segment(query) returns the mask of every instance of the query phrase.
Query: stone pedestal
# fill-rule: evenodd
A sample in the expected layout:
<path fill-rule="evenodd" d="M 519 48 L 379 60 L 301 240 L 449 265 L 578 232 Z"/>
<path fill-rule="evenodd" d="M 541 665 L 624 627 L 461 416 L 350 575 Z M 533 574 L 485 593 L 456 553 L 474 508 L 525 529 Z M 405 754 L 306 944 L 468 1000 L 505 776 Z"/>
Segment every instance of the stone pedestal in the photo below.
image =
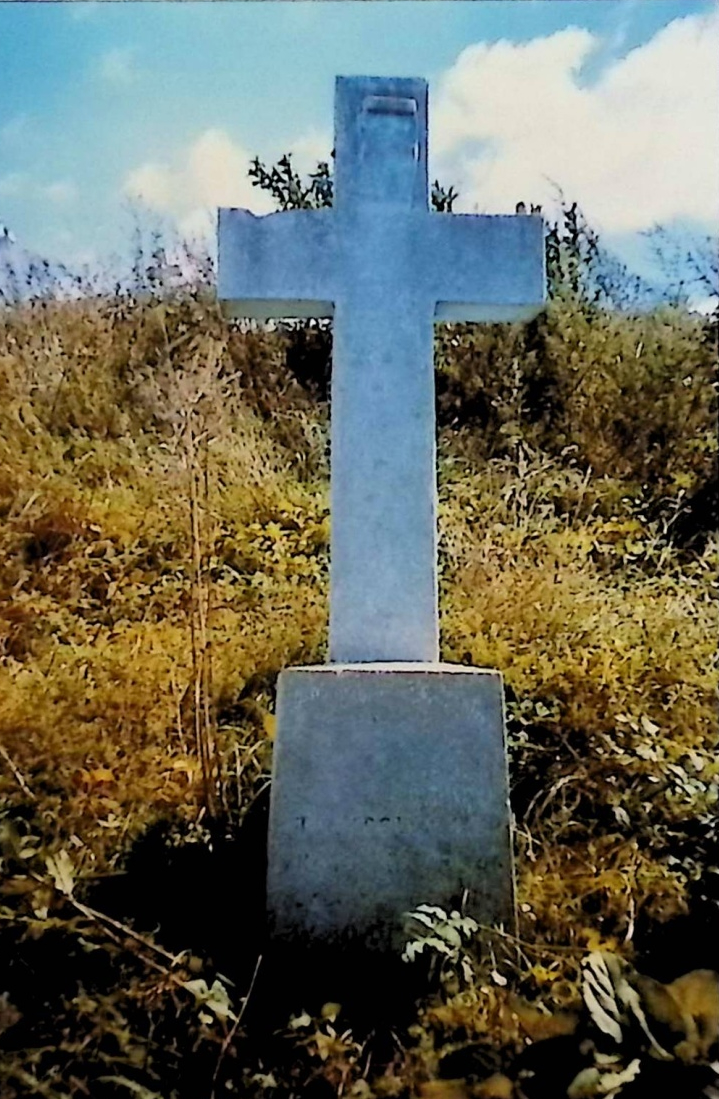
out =
<path fill-rule="evenodd" d="M 514 917 L 514 894 L 502 684 L 499 672 L 445 664 L 385 663 L 292 668 L 280 674 L 269 834 L 268 905 L 274 937 L 299 942 L 347 942 L 359 937 L 365 945 L 397 948 L 402 942 L 402 915 L 420 903 L 435 903 L 447 910 L 461 906 L 481 923 L 510 923 Z"/>

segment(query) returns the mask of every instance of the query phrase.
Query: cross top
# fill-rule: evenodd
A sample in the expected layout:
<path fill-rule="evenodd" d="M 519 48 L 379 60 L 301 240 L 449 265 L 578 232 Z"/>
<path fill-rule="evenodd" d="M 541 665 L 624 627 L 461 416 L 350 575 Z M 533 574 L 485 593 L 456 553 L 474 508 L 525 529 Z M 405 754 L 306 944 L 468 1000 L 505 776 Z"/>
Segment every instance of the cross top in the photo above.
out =
<path fill-rule="evenodd" d="M 328 210 L 282 212 L 259 218 L 244 210 L 220 210 L 218 295 L 231 314 L 252 317 L 334 317 L 331 405 L 331 527 L 330 660 L 337 662 L 436 662 L 439 655 L 437 579 L 434 381 L 432 350 L 434 321 L 511 321 L 531 318 L 543 307 L 545 287 L 542 221 L 538 217 L 437 214 L 427 209 L 427 84 L 418 79 L 341 77 L 336 82 L 334 207 Z"/>
<path fill-rule="evenodd" d="M 335 201 L 339 210 L 354 203 L 365 204 L 378 203 L 385 207 L 408 209 L 412 207 L 427 209 L 427 83 L 419 79 L 350 78 L 338 77 L 336 84 L 335 115 Z"/>

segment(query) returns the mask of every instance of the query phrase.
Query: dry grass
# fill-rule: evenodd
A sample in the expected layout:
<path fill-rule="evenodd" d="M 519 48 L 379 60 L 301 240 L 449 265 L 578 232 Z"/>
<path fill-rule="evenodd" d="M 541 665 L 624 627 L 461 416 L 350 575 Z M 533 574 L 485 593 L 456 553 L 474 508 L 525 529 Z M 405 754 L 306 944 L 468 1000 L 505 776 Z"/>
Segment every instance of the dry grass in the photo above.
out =
<path fill-rule="evenodd" d="M 216 732 L 216 716 L 231 707 L 245 684 L 260 674 L 272 676 L 288 661 L 318 652 L 326 612 L 323 601 L 327 532 L 323 484 L 297 483 L 294 457 L 285 444 L 286 424 L 275 433 L 243 397 L 241 369 L 228 369 L 227 343 L 201 334 L 201 305 L 186 357 L 174 360 L 172 349 L 151 376 L 130 341 L 159 322 L 156 315 L 133 317 L 123 356 L 114 345 L 117 317 L 100 305 L 66 310 L 35 307 L 9 322 L 2 351 L 5 443 L 0 480 L 6 489 L 0 574 L 0 728 L 7 753 L 41 799 L 50 798 L 58 841 L 75 833 L 99 865 L 121 852 L 118 840 L 132 837 L 156 816 L 172 811 L 195 816 L 201 803 L 214 810 L 224 788 L 217 771 L 220 739 L 236 770 L 235 743 L 230 728 Z M 305 450 L 323 447 L 320 423 Z M 300 415 L 289 407 L 286 420 L 297 422 Z"/>
<path fill-rule="evenodd" d="M 122 868 L 135 841 L 160 821 L 182 835 L 199 822 L 235 826 L 266 781 L 271 754 L 275 677 L 287 664 L 322 660 L 326 635 L 328 542 L 327 409 L 300 386 L 285 367 L 285 335 L 228 329 L 211 304 L 189 298 L 144 305 L 126 301 L 30 306 L 0 316 L 0 787 L 4 918 L 13 929 L 29 920 L 39 933 L 62 898 L 47 876 L 45 860 L 68 850 L 76 878 Z M 470 417 L 441 429 L 441 596 L 443 659 L 501 668 L 507 688 L 513 804 L 517 820 L 521 944 L 494 940 L 472 989 L 445 995 L 422 1015 L 417 1049 L 374 1078 L 372 1094 L 397 1094 L 432 1078 L 458 1031 L 510 1049 L 524 1041 L 513 997 L 520 993 L 553 1012 L 576 1003 L 579 957 L 600 945 L 631 955 L 637 925 L 685 912 L 692 886 L 707 871 L 708 847 L 677 848 L 675 838 L 687 821 L 709 821 L 717 813 L 714 546 L 674 547 L 667 533 L 683 494 L 704 475 L 708 432 L 699 431 L 697 447 L 663 438 L 668 477 L 642 492 L 643 465 L 631 447 L 623 469 L 612 457 L 624 428 L 604 426 L 587 460 L 598 408 L 618 379 L 585 371 L 574 391 L 557 365 L 557 342 L 565 341 L 572 371 L 577 341 L 592 342 L 577 318 L 546 335 L 562 389 L 563 445 L 543 445 L 537 425 L 522 422 L 526 377 L 491 398 L 503 424 L 502 446 L 489 456 Z M 302 1056 L 337 1089 L 367 1078 L 361 1045 L 317 1022 Z M 662 425 L 687 406 L 708 417 L 712 395 L 678 382 L 676 401 L 665 369 Z M 683 321 L 671 355 L 700 356 L 695 328 Z M 470 385 L 468 350 L 460 341 L 453 384 Z M 143 973 L 136 995 L 165 1005 L 164 995 Z M 491 974 L 498 964 L 511 984 L 497 988 Z M 636 330 L 609 332 L 635 347 Z M 609 339 L 602 321 L 597 346 Z"/>

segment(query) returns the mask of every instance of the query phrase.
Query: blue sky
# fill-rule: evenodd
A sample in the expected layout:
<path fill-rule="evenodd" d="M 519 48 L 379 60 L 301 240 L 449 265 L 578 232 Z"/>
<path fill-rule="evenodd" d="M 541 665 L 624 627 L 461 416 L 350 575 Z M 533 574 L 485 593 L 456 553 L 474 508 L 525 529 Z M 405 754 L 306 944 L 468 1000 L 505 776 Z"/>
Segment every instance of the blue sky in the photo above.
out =
<path fill-rule="evenodd" d="M 122 247 L 129 234 L 128 200 L 137 195 L 159 216 L 191 235 L 207 235 L 216 204 L 252 204 L 262 212 L 262 197 L 246 183 L 246 167 L 254 153 L 269 159 L 292 147 L 301 165 L 309 167 L 331 147 L 333 82 L 336 74 L 417 75 L 430 79 L 431 171 L 460 188 L 462 209 L 504 212 L 522 197 L 551 205 L 553 182 L 578 201 L 610 241 L 631 257 L 639 233 L 656 221 L 716 232 L 719 91 L 716 60 L 718 9 L 714 0 L 395 0 L 287 2 L 226 2 L 0 3 L 0 218 L 29 250 L 70 262 L 99 260 Z"/>

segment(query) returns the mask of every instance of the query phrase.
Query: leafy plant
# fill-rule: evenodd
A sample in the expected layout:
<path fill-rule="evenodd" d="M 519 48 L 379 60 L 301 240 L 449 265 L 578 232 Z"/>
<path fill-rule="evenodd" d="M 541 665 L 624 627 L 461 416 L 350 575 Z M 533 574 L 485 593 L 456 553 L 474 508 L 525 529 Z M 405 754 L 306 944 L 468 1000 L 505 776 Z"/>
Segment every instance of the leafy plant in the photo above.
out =
<path fill-rule="evenodd" d="M 430 959 L 430 976 L 438 972 L 446 980 L 460 975 L 467 982 L 471 980 L 473 973 L 470 955 L 465 951 L 465 945 L 479 929 L 475 920 L 456 911 L 448 913 L 438 906 L 422 904 L 405 916 L 406 928 L 411 935 L 402 952 L 402 959 L 406 962 L 412 962 L 423 955 Z"/>

